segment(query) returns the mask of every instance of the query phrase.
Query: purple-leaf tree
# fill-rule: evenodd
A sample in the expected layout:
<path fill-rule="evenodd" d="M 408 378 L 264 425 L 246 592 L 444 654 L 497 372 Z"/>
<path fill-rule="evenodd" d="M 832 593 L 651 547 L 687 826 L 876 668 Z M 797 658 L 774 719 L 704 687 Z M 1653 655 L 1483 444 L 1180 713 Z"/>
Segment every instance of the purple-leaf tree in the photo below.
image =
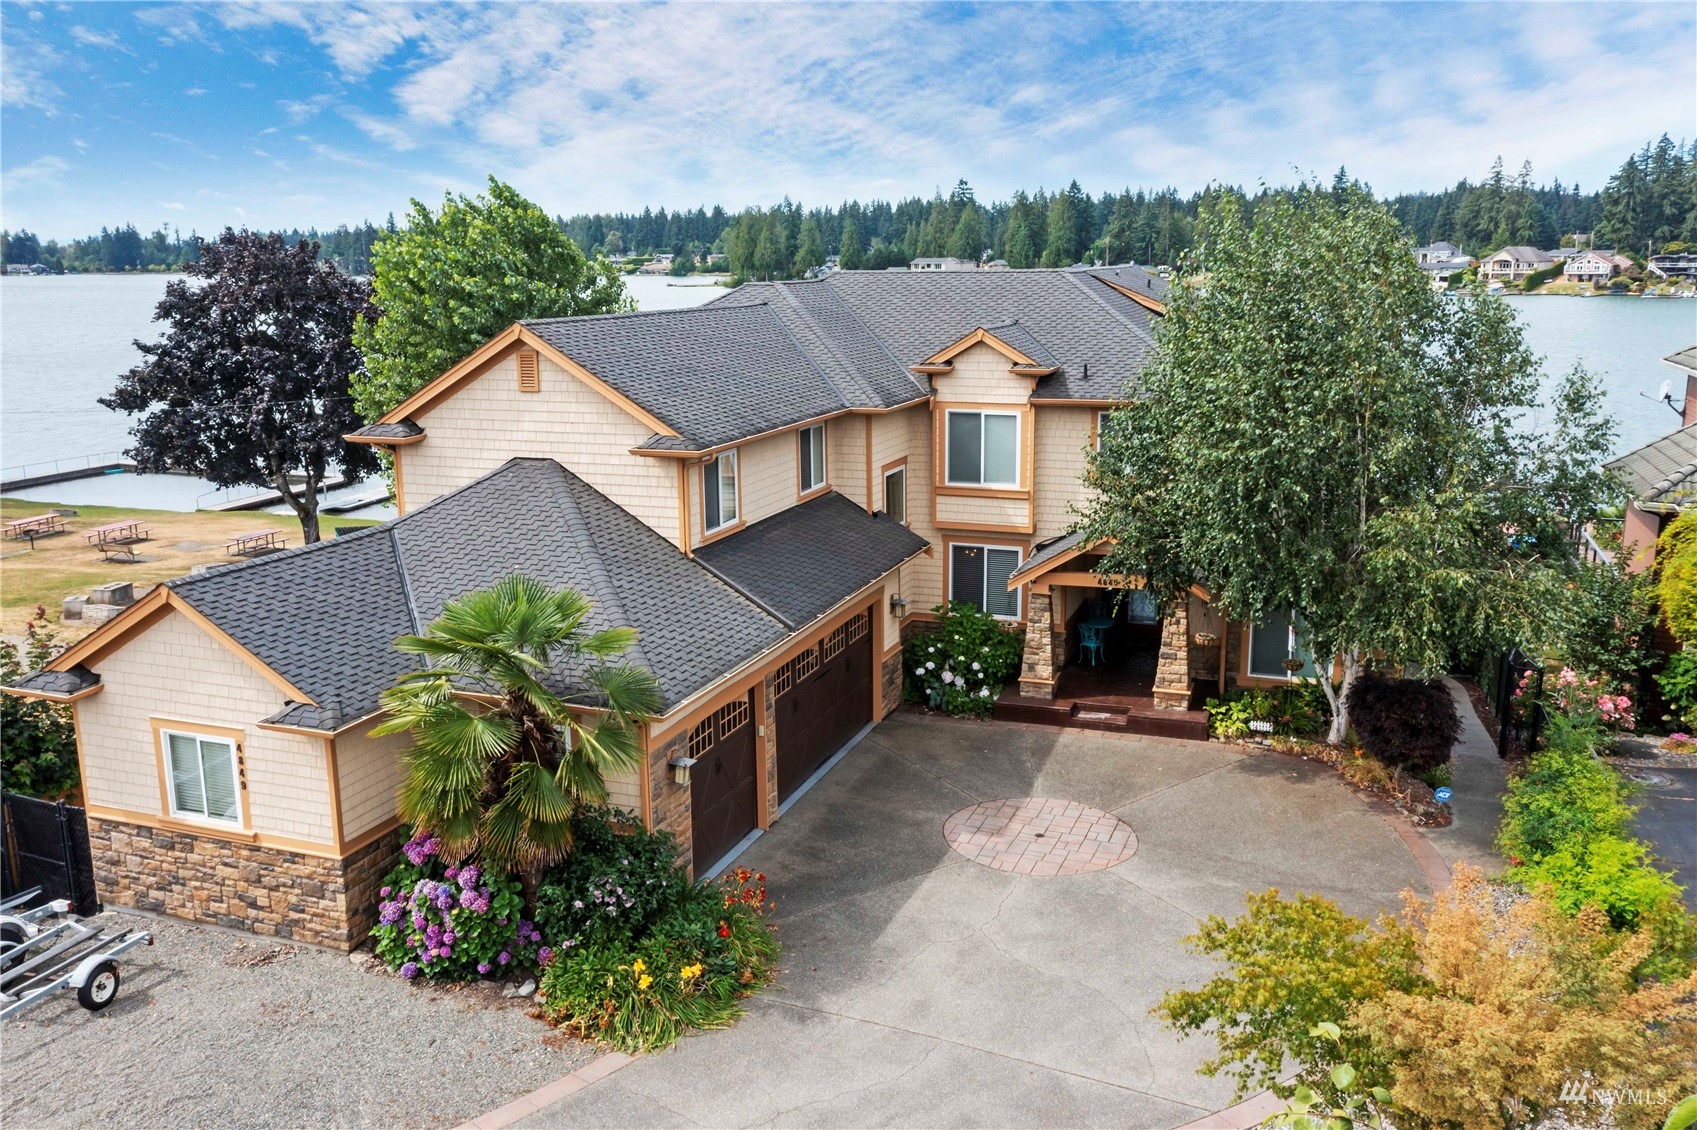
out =
<path fill-rule="evenodd" d="M 379 463 L 370 447 L 344 442 L 343 435 L 361 426 L 349 390 L 349 378 L 363 363 L 350 338 L 358 315 L 374 316 L 368 284 L 318 260 L 318 243 L 303 241 L 289 246 L 281 237 L 227 229 L 214 241 L 201 243 L 199 260 L 186 265 L 187 279 L 169 282 L 154 319 L 171 327 L 162 341 L 134 344 L 148 359 L 121 377 L 114 393 L 100 402 L 108 408 L 144 415 L 132 432 L 137 444 L 127 453 L 144 472 L 193 472 L 222 487 L 246 484 L 277 489 L 298 517 L 306 543 L 319 541 L 318 494 L 326 478 L 336 471 L 351 479 L 377 471 Z"/>

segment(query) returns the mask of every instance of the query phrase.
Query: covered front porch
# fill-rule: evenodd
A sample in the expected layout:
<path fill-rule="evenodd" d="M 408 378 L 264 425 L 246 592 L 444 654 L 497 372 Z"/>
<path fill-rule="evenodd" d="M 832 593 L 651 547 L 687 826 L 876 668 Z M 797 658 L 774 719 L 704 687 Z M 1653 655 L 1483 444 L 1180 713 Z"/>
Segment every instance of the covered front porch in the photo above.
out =
<path fill-rule="evenodd" d="M 1199 707 L 1224 684 L 1224 633 L 1218 617 L 1200 591 L 1159 618 L 1154 601 L 1143 593 L 1141 577 L 1109 578 L 1096 573 L 1102 546 L 1085 543 L 1076 533 L 1040 548 L 1010 580 L 1010 586 L 1027 585 L 1027 634 L 1019 682 L 1006 688 L 995 706 L 996 719 L 1204 740 L 1208 732 L 1207 714 Z"/>

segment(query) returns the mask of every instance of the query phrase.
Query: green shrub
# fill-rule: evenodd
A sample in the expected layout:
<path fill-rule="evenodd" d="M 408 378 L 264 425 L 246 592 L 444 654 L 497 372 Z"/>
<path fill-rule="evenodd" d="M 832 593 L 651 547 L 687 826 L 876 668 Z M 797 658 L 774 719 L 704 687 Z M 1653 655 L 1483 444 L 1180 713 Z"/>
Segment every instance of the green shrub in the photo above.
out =
<path fill-rule="evenodd" d="M 1584 907 L 1593 905 L 1604 912 L 1615 929 L 1634 930 L 1654 907 L 1679 900 L 1682 890 L 1669 876 L 1650 865 L 1648 848 L 1640 841 L 1606 834 L 1569 840 L 1541 859 L 1511 870 L 1510 875 L 1532 888 L 1547 886 L 1554 901 L 1566 914 L 1576 914 Z"/>
<path fill-rule="evenodd" d="M 938 617 L 936 630 L 913 636 L 903 648 L 909 697 L 916 701 L 953 715 L 988 717 L 1003 684 L 1016 675 L 1023 657 L 1024 632 L 1010 630 L 985 611 L 967 603 L 951 602 L 933 608 Z"/>
<path fill-rule="evenodd" d="M 659 1050 L 672 1044 L 688 1030 L 726 1028 L 742 1015 L 741 999 L 771 981 L 779 948 L 765 917 L 764 877 L 740 868 L 715 886 L 689 886 L 640 938 L 617 930 L 594 933 L 579 946 L 562 950 L 544 972 L 538 997 L 548 1018 L 577 1035 L 630 1052 Z"/>
<path fill-rule="evenodd" d="M 686 872 L 679 860 L 676 842 L 670 832 L 642 830 L 639 819 L 598 807 L 580 810 L 572 819 L 572 851 L 564 861 L 546 871 L 537 894 L 536 923 L 544 938 L 581 944 L 589 938 L 612 932 L 638 938 L 691 887 Z"/>
<path fill-rule="evenodd" d="M 1664 716 L 1664 721 L 1688 731 L 1697 727 L 1697 650 L 1687 649 L 1671 655 L 1664 670 L 1655 678 L 1670 712 Z"/>
<path fill-rule="evenodd" d="M 1551 716 L 1549 748 L 1535 754 L 1524 775 L 1510 781 L 1497 843 L 1502 854 L 1519 863 L 1534 863 L 1560 850 L 1564 845 L 1597 836 L 1621 836 L 1629 827 L 1633 811 L 1625 801 L 1630 789 L 1618 773 L 1591 753 L 1595 734 L 1575 727 L 1559 716 Z"/>
<path fill-rule="evenodd" d="M 1376 672 L 1366 672 L 1353 682 L 1347 698 L 1348 719 L 1366 752 L 1384 764 L 1417 774 L 1447 763 L 1462 726 L 1450 690 L 1441 682 L 1390 678 Z"/>
<path fill-rule="evenodd" d="M 465 861 L 451 865 L 441 857 L 442 840 L 433 833 L 412 835 L 402 849 L 404 859 L 385 878 L 377 923 L 372 932 L 377 956 L 408 980 L 461 981 L 537 968 L 549 955 L 533 925 L 522 917 L 524 902 L 520 881 Z"/>
<path fill-rule="evenodd" d="M 1290 737 L 1315 737 L 1325 731 L 1329 715 L 1328 705 L 1318 681 L 1306 680 L 1277 688 L 1255 687 L 1234 689 L 1224 700 L 1209 698 L 1203 707 L 1209 715 L 1211 733 L 1222 738 L 1241 738 L 1252 732 L 1248 724 L 1252 721 L 1272 722 L 1274 735 Z"/>
<path fill-rule="evenodd" d="M 57 798 L 74 788 L 80 782 L 74 727 L 69 706 L 0 693 L 0 783 L 9 791 L 37 797 Z M 26 628 L 23 650 L 10 641 L 0 641 L 0 683 L 10 684 L 45 665 L 60 651 L 44 609 L 40 607 Z"/>

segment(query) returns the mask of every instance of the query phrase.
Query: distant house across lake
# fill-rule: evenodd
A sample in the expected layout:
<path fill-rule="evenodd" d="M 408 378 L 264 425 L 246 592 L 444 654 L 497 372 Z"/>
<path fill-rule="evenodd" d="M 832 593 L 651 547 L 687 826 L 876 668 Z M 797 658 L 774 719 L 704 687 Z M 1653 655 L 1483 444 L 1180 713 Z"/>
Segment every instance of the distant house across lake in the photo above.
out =
<path fill-rule="evenodd" d="M 1534 272 L 1544 270 L 1554 265 L 1557 257 L 1555 253 L 1540 250 L 1532 247 L 1515 245 L 1502 248 L 1485 257 L 1480 266 L 1480 277 L 1488 282 L 1518 282 Z"/>
<path fill-rule="evenodd" d="M 1564 262 L 1563 274 L 1569 281 L 1595 284 L 1604 283 L 1621 274 L 1623 270 L 1633 265 L 1630 259 L 1611 250 L 1587 250 L 1574 255 Z"/>
<path fill-rule="evenodd" d="M 1674 278 L 1697 278 L 1697 253 L 1689 252 L 1653 255 L 1648 259 L 1648 267 L 1651 272 L 1661 277 Z"/>

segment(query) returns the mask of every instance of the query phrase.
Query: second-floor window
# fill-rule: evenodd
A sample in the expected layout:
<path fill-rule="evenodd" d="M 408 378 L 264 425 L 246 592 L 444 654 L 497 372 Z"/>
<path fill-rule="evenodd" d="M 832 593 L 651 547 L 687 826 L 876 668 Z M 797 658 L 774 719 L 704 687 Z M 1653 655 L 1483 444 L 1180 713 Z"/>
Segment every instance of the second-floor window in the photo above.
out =
<path fill-rule="evenodd" d="M 703 467 L 702 476 L 704 511 L 704 532 L 709 533 L 737 521 L 737 463 L 735 451 L 726 451 Z"/>
<path fill-rule="evenodd" d="M 906 466 L 887 471 L 883 476 L 884 504 L 885 513 L 899 523 L 906 524 Z"/>
<path fill-rule="evenodd" d="M 1096 418 L 1097 429 L 1095 446 L 1097 451 L 1101 450 L 1104 435 L 1109 425 L 1111 411 L 1097 411 Z"/>
<path fill-rule="evenodd" d="M 825 459 L 825 428 L 822 424 L 801 429 L 798 434 L 800 477 L 800 493 L 806 494 L 824 485 L 826 480 Z"/>
<path fill-rule="evenodd" d="M 1017 413 L 980 411 L 950 410 L 947 414 L 946 483 L 954 485 L 1017 487 L 1019 480 L 1019 418 Z"/>

